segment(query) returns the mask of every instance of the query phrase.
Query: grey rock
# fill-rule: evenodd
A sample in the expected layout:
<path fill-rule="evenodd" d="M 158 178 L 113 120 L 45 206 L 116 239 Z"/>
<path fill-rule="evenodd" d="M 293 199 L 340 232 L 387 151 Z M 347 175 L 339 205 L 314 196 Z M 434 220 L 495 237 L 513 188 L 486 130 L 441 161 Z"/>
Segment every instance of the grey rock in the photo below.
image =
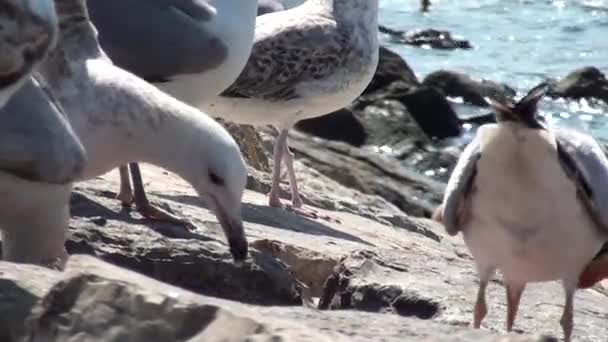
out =
<path fill-rule="evenodd" d="M 22 265 L 0 262 L 1 290 L 11 287 L 19 293 L 11 298 L 0 297 L 0 304 L 12 313 L 17 307 L 28 308 L 21 320 L 8 325 L 6 315 L 0 318 L 7 342 L 102 341 L 114 342 L 165 341 L 217 342 L 226 341 L 364 341 L 372 338 L 384 341 L 402 341 L 404 337 L 414 341 L 467 341 L 473 339 L 484 341 L 541 341 L 533 336 L 496 336 L 486 332 L 476 331 L 418 320 L 386 315 L 380 316 L 355 312 L 324 312 L 298 307 L 259 307 L 198 295 L 157 281 L 88 256 L 71 256 L 63 273 Z M 43 280 L 31 281 L 32 276 Z"/>
<path fill-rule="evenodd" d="M 155 222 L 148 222 L 130 216 L 128 212 L 115 212 L 112 208 L 118 206 L 112 195 L 105 197 L 97 190 L 86 187 L 79 187 L 73 194 L 71 201 L 72 218 L 66 248 L 69 254 L 89 254 L 111 263 L 123 266 L 154 278 L 198 293 L 266 305 L 296 305 L 301 303 L 298 286 L 285 265 L 273 258 L 254 250 L 250 252 L 250 257 L 243 265 L 237 266 L 232 262 L 228 249 L 220 236 L 196 233 L 191 233 L 175 225 Z M 172 210 L 181 210 L 185 215 L 192 214 L 187 208 L 180 206 Z"/>
<path fill-rule="evenodd" d="M 587 98 L 600 100 L 608 104 L 608 81 L 603 73 L 598 68 L 591 66 L 587 66 L 573 71 L 560 81 L 550 81 L 550 87 L 549 96 L 576 99 Z"/>
<path fill-rule="evenodd" d="M 438 70 L 426 76 L 422 83 L 427 86 L 433 87 L 442 91 L 446 96 L 455 97 L 460 97 L 466 102 L 478 106 L 488 107 L 485 97 L 495 98 L 499 100 L 512 99 L 516 94 L 515 90 L 506 85 L 497 83 L 489 80 L 476 80 L 469 76 L 461 72 L 446 70 Z"/>
<path fill-rule="evenodd" d="M 355 148 L 341 143 L 325 141 L 321 139 L 311 139 L 293 132 L 290 136 L 290 144 L 298 153 L 304 163 L 346 187 L 356 189 L 364 193 L 378 195 L 395 205 L 409 215 L 421 217 L 429 217 L 441 199 L 444 184 L 435 181 L 401 165 L 401 163 L 391 158 L 383 157 L 373 152 Z"/>
<path fill-rule="evenodd" d="M 421 29 L 409 31 L 408 32 L 392 29 L 382 25 L 379 25 L 379 31 L 389 35 L 391 41 L 395 43 L 404 44 L 421 47 L 428 47 L 434 49 L 448 50 L 461 49 L 470 49 L 473 47 L 468 40 L 454 38 L 449 31 L 432 29 Z"/>

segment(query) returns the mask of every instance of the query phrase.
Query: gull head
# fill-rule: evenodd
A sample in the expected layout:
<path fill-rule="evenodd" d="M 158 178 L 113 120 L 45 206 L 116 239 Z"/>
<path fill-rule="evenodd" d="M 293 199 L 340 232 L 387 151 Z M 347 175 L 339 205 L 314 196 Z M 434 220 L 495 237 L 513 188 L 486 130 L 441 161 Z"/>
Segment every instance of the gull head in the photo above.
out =
<path fill-rule="evenodd" d="M 505 122 L 511 122 L 519 124 L 532 129 L 546 129 L 544 121 L 541 117 L 538 116 L 538 104 L 547 92 L 549 88 L 548 84 L 543 82 L 529 91 L 521 100 L 516 103 L 510 100 L 502 101 L 491 99 L 487 99 L 489 103 L 495 112 L 496 119 L 498 123 Z"/>
<path fill-rule="evenodd" d="M 206 147 L 203 155 L 198 158 L 202 163 L 202 168 L 196 167 L 198 173 L 195 177 L 193 184 L 197 192 L 214 212 L 222 228 L 228 242 L 231 254 L 234 260 L 238 262 L 243 261 L 247 258 L 248 246 L 244 230 L 241 211 L 242 205 L 242 199 L 247 179 L 247 170 L 238 145 L 225 129 L 218 123 L 213 120 L 212 134 L 206 138 L 203 146 Z"/>
<path fill-rule="evenodd" d="M 53 0 L 0 0 L 0 105 L 4 105 L 8 99 L 19 87 L 32 71 L 46 56 L 49 50 L 53 48 L 58 36 L 58 19 L 56 14 Z"/>

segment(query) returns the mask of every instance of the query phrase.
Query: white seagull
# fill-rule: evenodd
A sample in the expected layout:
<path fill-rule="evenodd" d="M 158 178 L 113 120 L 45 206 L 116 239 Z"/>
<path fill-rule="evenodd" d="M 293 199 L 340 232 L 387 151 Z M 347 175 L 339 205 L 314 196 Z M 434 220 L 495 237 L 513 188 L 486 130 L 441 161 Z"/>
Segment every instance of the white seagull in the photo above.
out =
<path fill-rule="evenodd" d="M 0 109 L 0 189 L 2 203 L 0 207 L 0 229 L 3 243 L 2 260 L 39 264 L 50 267 L 60 267 L 65 258 L 64 240 L 69 218 L 68 207 L 71 183 L 80 173 L 84 164 L 85 154 L 83 147 L 66 120 L 65 115 L 44 87 L 30 75 L 43 60 L 56 41 L 59 29 L 53 0 L 0 0 Z"/>
<path fill-rule="evenodd" d="M 99 43 L 115 65 L 136 75 L 154 84 L 163 91 L 196 108 L 207 98 L 217 95 L 234 82 L 245 65 L 251 51 L 258 0 L 86 0 L 91 20 L 99 32 Z M 151 205 L 147 199 L 138 163 L 129 163 L 134 189 L 130 185 L 127 165 L 120 167 L 120 190 L 117 196 L 126 206 L 134 202 L 137 209 L 143 217 L 179 223 L 188 222 Z"/>
<path fill-rule="evenodd" d="M 240 261 L 247 257 L 247 241 L 244 233 L 241 214 L 241 201 L 246 182 L 246 168 L 238 146 L 234 140 L 220 124 L 208 116 L 159 90 L 142 79 L 112 65 L 99 46 L 94 27 L 89 20 L 84 0 L 55 0 L 61 28 L 61 37 L 57 47 L 42 65 L 41 70 L 54 94 L 59 100 L 68 115 L 70 123 L 87 151 L 87 161 L 80 179 L 84 180 L 101 175 L 118 166 L 136 160 L 150 163 L 168 169 L 188 181 L 215 213 L 225 233 L 234 259 Z"/>
<path fill-rule="evenodd" d="M 450 236 L 462 232 L 465 243 L 475 259 L 480 281 L 474 312 L 474 327 L 479 328 L 486 314 L 485 291 L 489 280 L 497 268 L 503 274 L 507 297 L 507 331 L 512 329 L 521 296 L 527 283 L 560 280 L 565 292 L 565 304 L 561 323 L 566 341 L 570 341 L 573 327 L 573 298 L 582 272 L 600 249 L 608 237 L 608 162 L 599 144 L 591 136 L 564 128 L 548 128 L 537 116 L 537 105 L 548 88 L 543 84 L 531 90 L 519 103 L 503 103 L 492 101 L 498 123 L 481 126 L 474 139 L 464 150 L 449 180 L 442 206 L 436 211 L 435 219 L 442 222 Z"/>

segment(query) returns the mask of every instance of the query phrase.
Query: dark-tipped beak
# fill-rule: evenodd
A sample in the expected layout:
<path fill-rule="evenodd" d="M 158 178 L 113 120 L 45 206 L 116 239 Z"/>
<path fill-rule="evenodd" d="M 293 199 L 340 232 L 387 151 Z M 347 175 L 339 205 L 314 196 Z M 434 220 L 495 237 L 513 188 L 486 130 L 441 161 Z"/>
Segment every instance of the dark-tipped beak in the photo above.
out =
<path fill-rule="evenodd" d="M 232 255 L 234 261 L 238 262 L 247 260 L 248 248 L 248 244 L 246 238 L 244 234 L 240 237 L 232 237 L 227 234 L 228 241 L 231 255 Z M 244 231 L 241 223 L 240 222 L 238 228 L 231 227 L 230 229 L 234 229 Z"/>
<path fill-rule="evenodd" d="M 230 252 L 235 262 L 245 261 L 248 253 L 248 245 L 241 218 L 234 218 L 228 215 L 226 210 L 216 202 L 216 215 L 221 226 L 224 232 L 229 245 Z"/>

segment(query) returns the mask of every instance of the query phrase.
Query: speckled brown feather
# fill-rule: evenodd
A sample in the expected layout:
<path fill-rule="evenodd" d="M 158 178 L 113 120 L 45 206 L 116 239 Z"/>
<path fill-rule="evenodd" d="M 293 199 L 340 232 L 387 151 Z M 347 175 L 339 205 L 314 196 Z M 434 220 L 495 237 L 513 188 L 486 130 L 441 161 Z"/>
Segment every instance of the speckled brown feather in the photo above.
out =
<path fill-rule="evenodd" d="M 352 49 L 353 43 L 353 27 L 343 26 L 338 27 L 335 21 L 322 16 L 311 16 L 304 22 L 297 26 L 287 28 L 281 32 L 272 36 L 258 38 L 254 43 L 252 52 L 249 62 L 238 78 L 236 82 L 223 92 L 220 96 L 233 97 L 247 97 L 281 101 L 290 100 L 298 97 L 297 84 L 304 82 L 324 79 L 341 69 L 362 66 L 361 60 L 353 65 L 353 60 L 359 60 L 360 56 L 356 55 L 357 51 Z"/>

